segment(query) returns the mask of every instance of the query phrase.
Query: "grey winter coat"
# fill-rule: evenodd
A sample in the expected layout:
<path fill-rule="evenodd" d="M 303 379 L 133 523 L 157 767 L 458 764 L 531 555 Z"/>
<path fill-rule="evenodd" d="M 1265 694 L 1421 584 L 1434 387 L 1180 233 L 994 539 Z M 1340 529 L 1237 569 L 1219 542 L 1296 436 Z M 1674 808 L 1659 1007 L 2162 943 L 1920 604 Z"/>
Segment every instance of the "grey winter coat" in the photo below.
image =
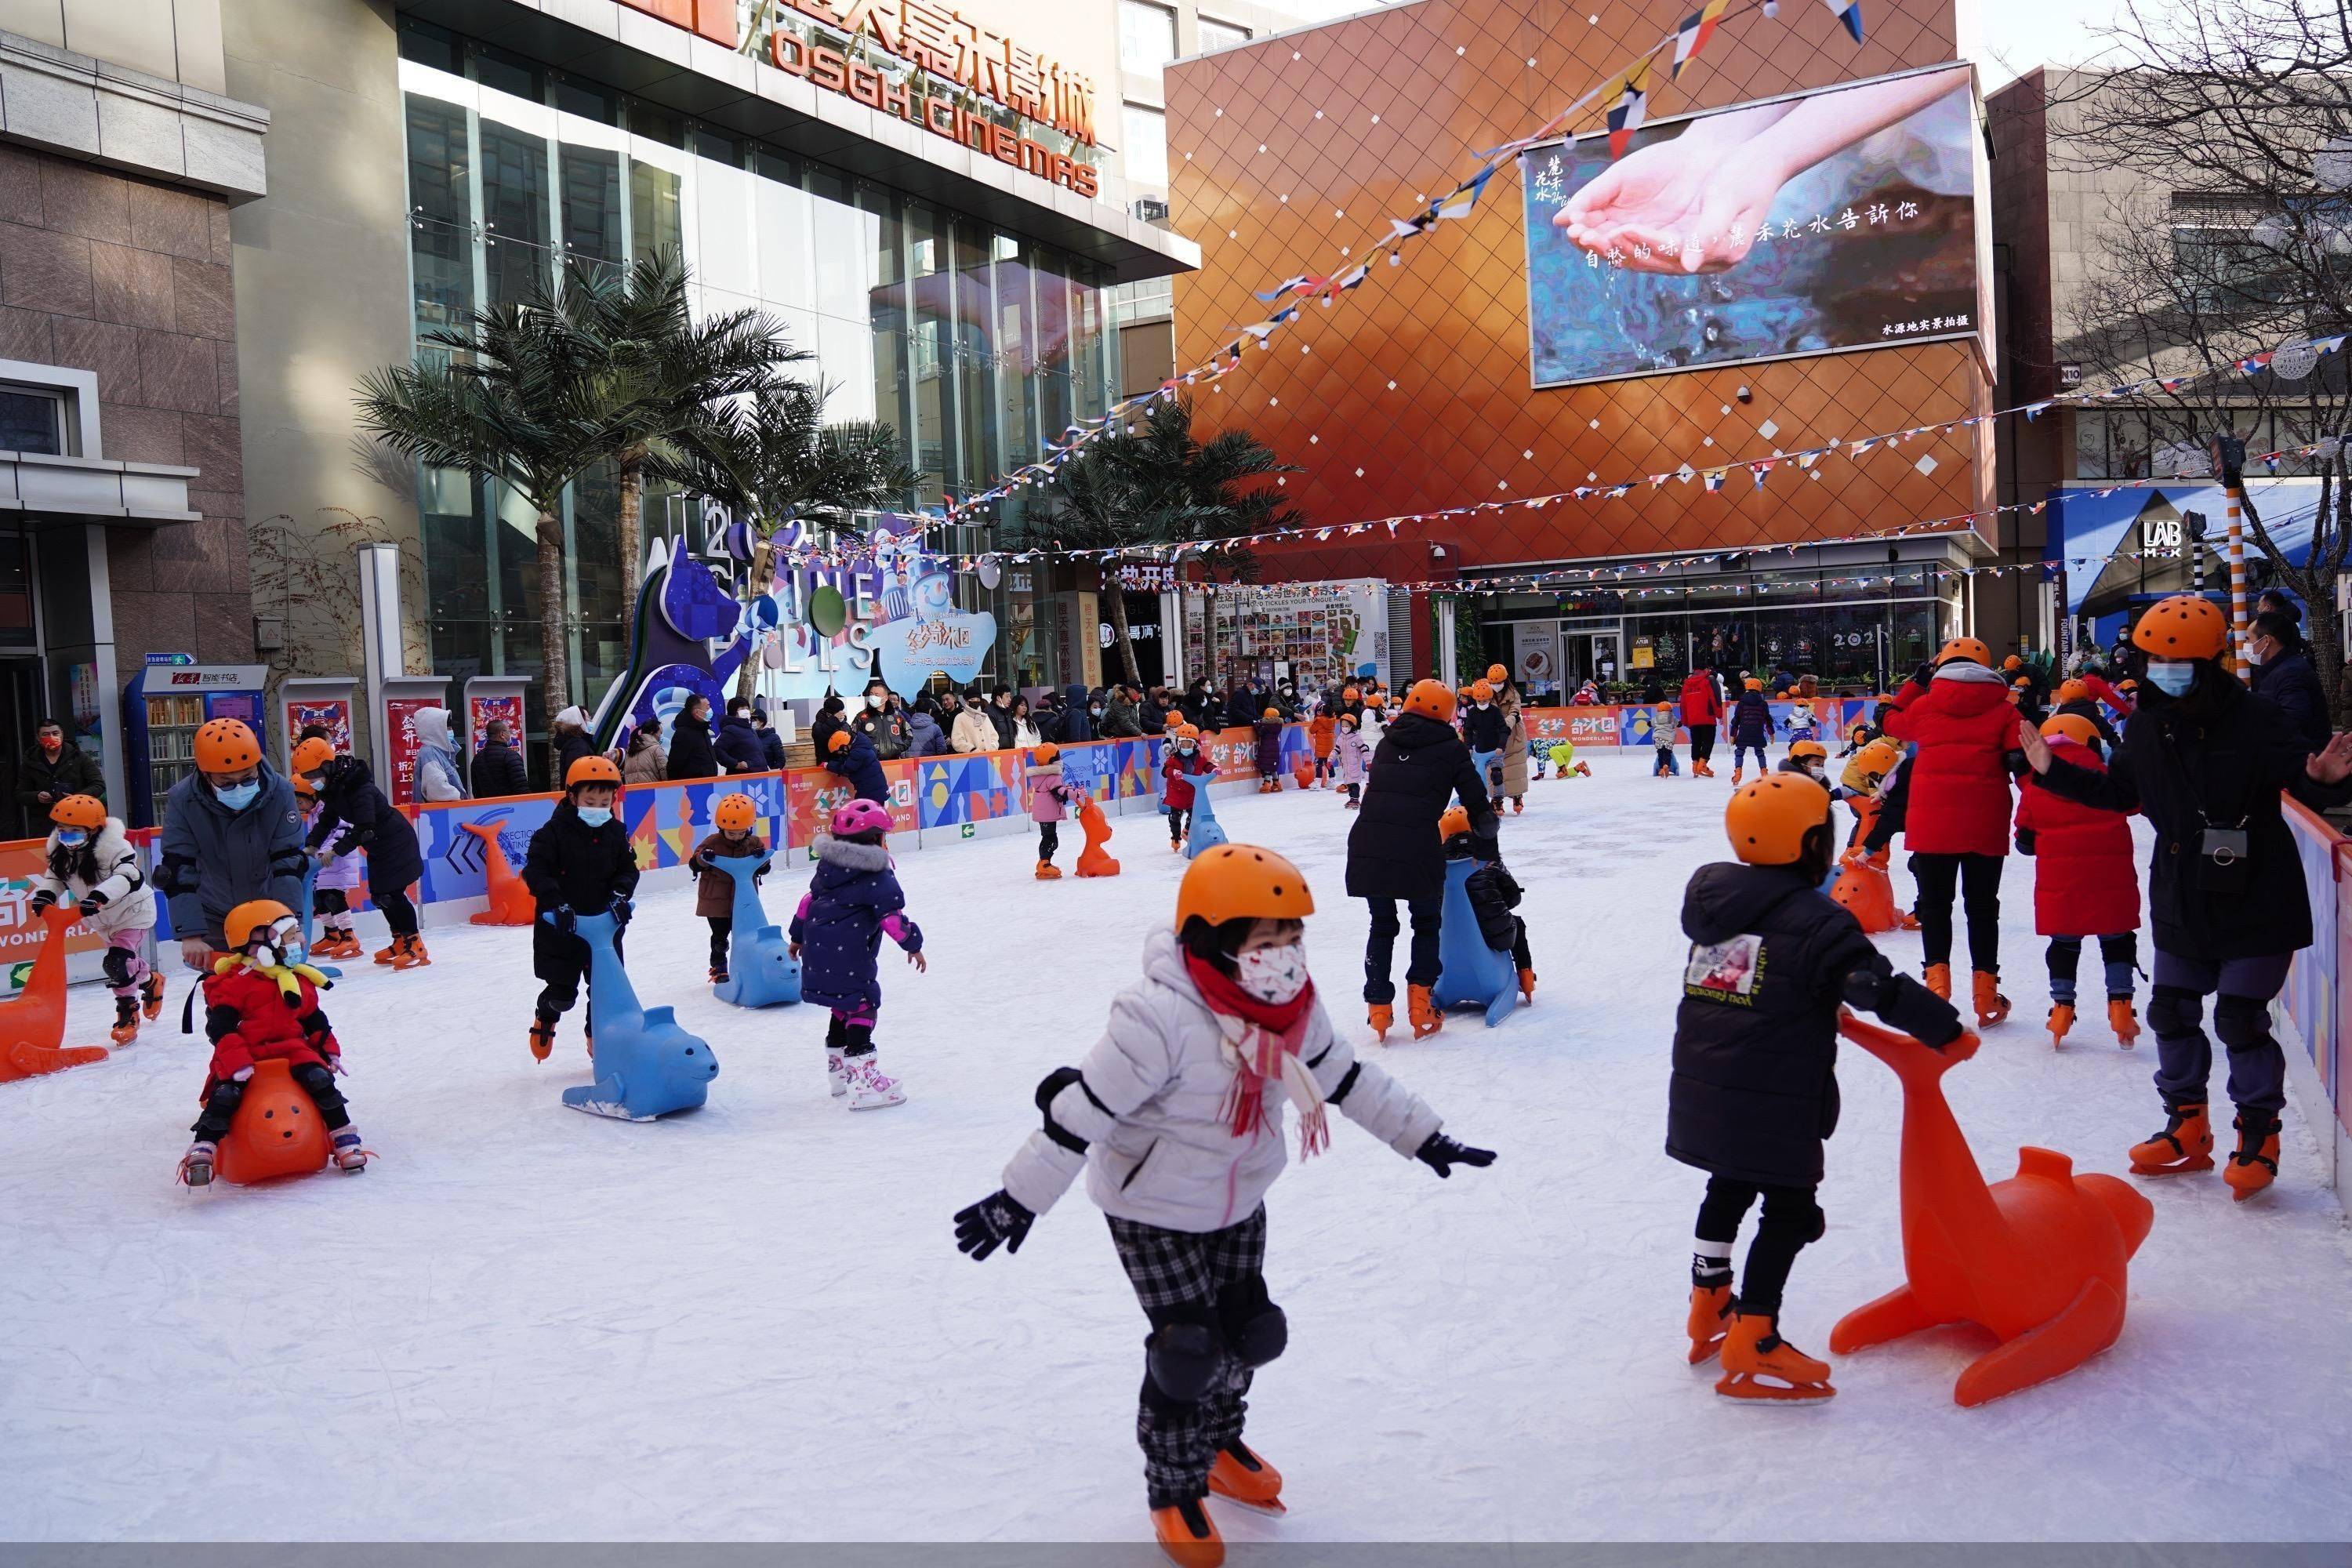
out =
<path fill-rule="evenodd" d="M 1046 1102 L 1045 1116 L 1066 1139 L 1087 1144 L 1083 1156 L 1046 1130 L 1034 1132 L 1004 1169 L 1004 1191 L 1036 1215 L 1049 1209 L 1084 1166 L 1089 1196 L 1106 1215 L 1185 1232 L 1203 1233 L 1229 1226 L 1254 1212 L 1286 1163 L 1286 1089 L 1277 1079 L 1264 1087 L 1272 1126 L 1239 1137 L 1233 1133 L 1223 1108 L 1237 1068 L 1224 1058 L 1219 1025 L 1192 979 L 1174 932 L 1163 928 L 1146 939 L 1143 978 L 1115 998 L 1105 1033 L 1080 1064 L 1079 1078 Z M 1318 1000 L 1311 1008 L 1299 1054 L 1327 1100 L 1346 1084 L 1336 1109 L 1409 1159 L 1443 1123 L 1434 1110 L 1337 1037 Z"/>
<path fill-rule="evenodd" d="M 259 766 L 260 793 L 251 805 L 234 812 L 221 803 L 201 773 L 192 772 L 174 784 L 166 800 L 155 883 L 167 899 L 173 934 L 181 939 L 203 935 L 219 948 L 226 945 L 221 926 L 227 912 L 240 903 L 257 899 L 272 899 L 292 909 L 300 903 L 306 857 L 302 819 L 290 784 L 265 761 Z"/>

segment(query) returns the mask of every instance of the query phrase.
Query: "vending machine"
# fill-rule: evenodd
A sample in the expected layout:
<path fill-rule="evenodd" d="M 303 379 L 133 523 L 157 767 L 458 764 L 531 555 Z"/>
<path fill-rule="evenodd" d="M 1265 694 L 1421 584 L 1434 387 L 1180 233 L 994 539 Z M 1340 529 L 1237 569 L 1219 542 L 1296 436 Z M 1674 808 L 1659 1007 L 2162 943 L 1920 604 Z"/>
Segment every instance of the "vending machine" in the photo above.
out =
<path fill-rule="evenodd" d="M 123 731 L 127 792 L 126 812 L 132 826 L 152 826 L 161 823 L 164 803 L 173 785 L 193 769 L 195 730 L 213 719 L 232 718 L 243 721 L 267 743 L 268 731 L 263 713 L 268 666 L 199 665 L 192 655 L 152 653 L 126 687 L 123 701 Z"/>

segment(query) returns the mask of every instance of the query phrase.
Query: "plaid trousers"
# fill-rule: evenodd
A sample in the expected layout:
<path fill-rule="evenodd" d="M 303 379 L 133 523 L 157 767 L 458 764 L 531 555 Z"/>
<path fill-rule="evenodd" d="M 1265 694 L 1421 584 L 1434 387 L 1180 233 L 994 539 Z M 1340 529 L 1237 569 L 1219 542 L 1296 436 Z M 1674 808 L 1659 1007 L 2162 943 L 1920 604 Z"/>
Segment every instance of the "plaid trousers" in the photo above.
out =
<path fill-rule="evenodd" d="M 1246 1218 L 1223 1229 L 1202 1233 L 1178 1231 L 1112 1216 L 1108 1221 L 1116 1250 L 1153 1329 L 1176 1322 L 1214 1326 L 1223 1333 L 1268 1304 L 1263 1275 L 1267 1216 L 1262 1205 Z M 1172 1400 L 1156 1386 L 1147 1367 L 1139 1401 L 1137 1437 L 1144 1457 L 1150 1506 L 1155 1510 L 1207 1496 L 1207 1475 L 1219 1449 L 1240 1441 L 1253 1370 L 1229 1355 L 1223 1374 L 1208 1394 L 1196 1403 Z"/>

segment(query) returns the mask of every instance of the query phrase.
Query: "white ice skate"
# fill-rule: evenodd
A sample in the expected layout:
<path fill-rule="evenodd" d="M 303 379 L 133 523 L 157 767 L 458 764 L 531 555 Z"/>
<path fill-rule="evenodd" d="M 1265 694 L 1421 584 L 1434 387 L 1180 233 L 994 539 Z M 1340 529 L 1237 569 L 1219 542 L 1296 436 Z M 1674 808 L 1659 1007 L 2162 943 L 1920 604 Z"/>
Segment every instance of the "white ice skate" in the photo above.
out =
<path fill-rule="evenodd" d="M 877 1055 L 869 1053 L 848 1062 L 845 1067 L 845 1080 L 850 1110 L 859 1110 L 891 1107 L 904 1103 L 906 1097 L 898 1081 L 879 1072 Z"/>
<path fill-rule="evenodd" d="M 832 1098 L 842 1098 L 847 1093 L 850 1077 L 845 1058 L 839 1048 L 828 1047 L 826 1051 L 826 1071 Z"/>

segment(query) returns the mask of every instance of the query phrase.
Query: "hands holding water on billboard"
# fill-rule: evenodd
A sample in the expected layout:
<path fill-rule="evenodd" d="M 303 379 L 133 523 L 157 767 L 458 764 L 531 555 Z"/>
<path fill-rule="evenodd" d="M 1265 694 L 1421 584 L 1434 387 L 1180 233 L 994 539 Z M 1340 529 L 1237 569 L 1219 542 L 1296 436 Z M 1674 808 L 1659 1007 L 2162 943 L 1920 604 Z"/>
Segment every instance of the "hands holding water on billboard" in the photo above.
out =
<path fill-rule="evenodd" d="M 1581 187 L 1552 219 L 1580 248 L 1635 271 L 1685 275 L 1725 271 L 1739 264 L 1752 248 L 1783 185 L 1814 164 L 1914 113 L 1956 88 L 1950 72 L 1937 71 L 1710 115 L 1690 121 L 1672 139 L 1648 142 L 1612 163 Z"/>

